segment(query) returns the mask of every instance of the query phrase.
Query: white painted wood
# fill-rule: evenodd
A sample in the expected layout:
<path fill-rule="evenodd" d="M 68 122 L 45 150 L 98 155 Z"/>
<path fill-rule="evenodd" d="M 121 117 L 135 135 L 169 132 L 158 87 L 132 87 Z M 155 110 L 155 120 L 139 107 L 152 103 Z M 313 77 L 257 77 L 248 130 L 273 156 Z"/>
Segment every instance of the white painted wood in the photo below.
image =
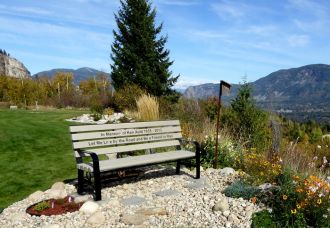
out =
<path fill-rule="evenodd" d="M 137 128 L 133 129 L 131 128 L 125 129 L 121 129 L 110 131 L 104 131 L 88 133 L 84 133 L 72 134 L 72 140 L 76 141 L 77 140 L 96 139 L 109 138 L 122 137 L 126 137 L 140 135 L 146 135 L 164 133 L 176 132 L 180 132 L 181 130 L 180 126 L 173 126 L 175 127 L 169 126 L 171 127 L 167 127 L 147 128 Z"/>
<path fill-rule="evenodd" d="M 104 160 L 99 162 L 100 167 L 100 171 L 105 171 L 114 170 L 122 168 L 127 168 L 141 165 L 154 164 L 163 162 L 172 161 L 183 159 L 191 158 L 195 157 L 195 153 L 188 151 L 180 150 L 182 151 L 173 151 L 169 152 L 159 153 L 144 155 L 128 157 L 118 159 L 108 160 Z M 80 169 L 88 171 L 93 172 L 93 170 L 92 163 L 86 163 L 82 164 L 77 164 L 77 168 Z"/>
<path fill-rule="evenodd" d="M 99 155 L 106 154 L 118 153 L 132 151 L 142 150 L 146 149 L 161 148 L 165 147 L 176 146 L 180 145 L 180 142 L 177 140 L 172 140 L 170 141 L 155 142 L 151 143 L 138 144 L 123 146 L 111 147 L 96 149 L 88 149 L 85 151 L 89 152 L 93 152 Z"/>
<path fill-rule="evenodd" d="M 169 121 L 160 121 L 144 122 L 126 123 L 112 124 L 92 125 L 90 125 L 70 126 L 70 132 L 73 133 L 95 131 L 113 130 L 118 129 L 137 128 L 150 127 L 171 126 L 180 126 L 179 120 L 171 120 Z"/>
<path fill-rule="evenodd" d="M 125 137 L 109 139 L 104 139 L 88 141 L 74 142 L 73 143 L 73 148 L 76 149 L 84 148 L 103 147 L 116 145 L 127 144 L 134 144 L 151 141 L 160 141 L 183 138 L 182 137 L 181 133 L 167 133 L 163 134 L 159 134 L 149 135 L 130 137 Z"/>

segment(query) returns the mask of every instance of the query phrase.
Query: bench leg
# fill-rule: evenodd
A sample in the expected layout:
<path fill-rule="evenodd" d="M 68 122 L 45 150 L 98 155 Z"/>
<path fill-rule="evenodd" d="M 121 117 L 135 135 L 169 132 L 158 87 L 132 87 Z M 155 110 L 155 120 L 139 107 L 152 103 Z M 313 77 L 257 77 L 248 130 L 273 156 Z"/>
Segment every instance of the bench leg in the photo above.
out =
<path fill-rule="evenodd" d="M 95 190 L 94 200 L 97 201 L 101 200 L 101 185 L 100 176 L 100 172 L 98 171 L 99 172 L 94 172 L 94 192 Z"/>
<path fill-rule="evenodd" d="M 180 174 L 180 168 L 181 162 L 179 161 L 177 161 L 176 170 L 176 174 Z"/>
<path fill-rule="evenodd" d="M 84 193 L 84 171 L 79 169 L 78 170 L 78 180 L 77 193 L 81 195 Z"/>
<path fill-rule="evenodd" d="M 199 179 L 200 177 L 200 153 L 197 153 L 196 160 L 196 179 Z"/>

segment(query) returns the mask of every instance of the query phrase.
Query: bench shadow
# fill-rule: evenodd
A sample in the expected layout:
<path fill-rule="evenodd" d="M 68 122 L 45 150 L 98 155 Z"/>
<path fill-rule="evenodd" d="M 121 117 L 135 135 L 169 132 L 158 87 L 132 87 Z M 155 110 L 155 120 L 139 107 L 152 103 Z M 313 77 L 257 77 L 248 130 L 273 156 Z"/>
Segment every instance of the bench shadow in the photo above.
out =
<path fill-rule="evenodd" d="M 101 182 L 102 188 L 105 188 L 119 186 L 124 184 L 128 184 L 135 183 L 141 181 L 156 179 L 168 176 L 179 175 L 184 175 L 193 179 L 195 178 L 195 176 L 180 169 L 180 174 L 176 174 L 176 171 L 174 167 L 161 165 L 154 165 L 152 166 L 145 167 L 130 169 L 126 169 L 126 176 L 121 176 L 114 172 L 104 173 L 101 174 Z M 77 179 L 67 179 L 62 182 L 68 184 L 72 185 L 77 186 Z"/>

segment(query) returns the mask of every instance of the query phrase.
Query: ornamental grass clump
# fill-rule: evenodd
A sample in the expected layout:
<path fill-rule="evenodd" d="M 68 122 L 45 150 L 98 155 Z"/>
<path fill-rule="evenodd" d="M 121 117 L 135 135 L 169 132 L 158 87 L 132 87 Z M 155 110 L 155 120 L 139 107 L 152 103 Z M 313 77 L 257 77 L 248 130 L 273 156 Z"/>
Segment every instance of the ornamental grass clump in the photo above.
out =
<path fill-rule="evenodd" d="M 157 98 L 150 95 L 142 94 L 137 100 L 136 98 L 137 112 L 137 118 L 141 121 L 151 121 L 158 120 L 160 119 L 159 112 L 159 104 Z"/>

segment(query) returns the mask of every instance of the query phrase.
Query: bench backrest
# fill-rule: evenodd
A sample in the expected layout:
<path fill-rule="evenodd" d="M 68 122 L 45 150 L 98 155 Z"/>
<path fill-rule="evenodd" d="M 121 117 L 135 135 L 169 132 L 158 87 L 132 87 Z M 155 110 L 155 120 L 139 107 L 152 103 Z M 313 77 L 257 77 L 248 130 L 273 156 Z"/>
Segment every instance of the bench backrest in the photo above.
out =
<path fill-rule="evenodd" d="M 106 154 L 117 153 L 140 150 L 176 146 L 180 145 L 179 139 L 182 139 L 180 123 L 178 120 L 173 120 L 169 121 L 161 121 L 143 122 L 96 125 L 91 125 L 69 126 L 76 158 L 80 156 L 78 152 L 80 150 L 87 150 L 99 154 Z"/>

